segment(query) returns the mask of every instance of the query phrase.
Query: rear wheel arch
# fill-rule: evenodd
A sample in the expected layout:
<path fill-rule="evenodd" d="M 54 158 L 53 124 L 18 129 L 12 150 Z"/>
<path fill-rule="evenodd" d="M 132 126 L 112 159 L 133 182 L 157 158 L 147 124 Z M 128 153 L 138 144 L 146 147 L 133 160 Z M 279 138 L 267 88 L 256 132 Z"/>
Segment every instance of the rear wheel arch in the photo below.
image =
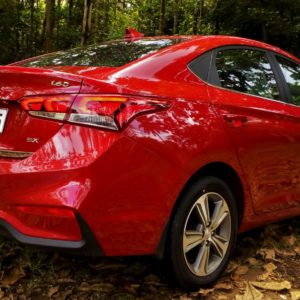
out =
<path fill-rule="evenodd" d="M 236 170 L 229 165 L 225 163 L 221 162 L 214 162 L 205 165 L 196 171 L 188 180 L 185 184 L 177 198 L 177 199 L 173 207 L 170 218 L 171 220 L 183 196 L 190 187 L 197 181 L 201 178 L 207 176 L 215 177 L 223 181 L 227 184 L 231 191 L 235 199 L 238 211 L 239 223 L 240 224 L 242 220 L 244 212 L 244 200 L 245 198 L 243 185 L 239 175 Z"/>
<path fill-rule="evenodd" d="M 195 290 L 202 286 L 206 286 L 216 281 L 224 271 L 229 262 L 234 250 L 238 231 L 238 227 L 242 220 L 244 207 L 244 192 L 242 182 L 237 172 L 230 165 L 220 162 L 208 164 L 201 168 L 192 175 L 186 183 L 181 191 L 173 208 L 168 224 L 165 229 L 163 236 L 163 248 L 157 248 L 164 251 L 157 255 L 163 259 L 171 273 L 169 274 L 182 288 L 190 290 Z"/>
<path fill-rule="evenodd" d="M 162 234 L 160 241 L 156 250 L 155 256 L 160 259 L 164 257 L 167 245 L 169 240 L 170 226 L 170 222 L 173 218 L 180 204 L 183 197 L 192 186 L 199 180 L 203 177 L 213 177 L 217 178 L 221 180 L 226 184 L 227 184 L 232 193 L 234 197 L 237 208 L 238 214 L 238 224 L 239 226 L 243 218 L 244 210 L 244 200 L 245 198 L 243 185 L 239 175 L 236 170 L 229 165 L 225 163 L 221 162 L 213 162 L 205 165 L 196 171 L 187 181 L 181 190 L 173 207 L 168 221 Z"/>

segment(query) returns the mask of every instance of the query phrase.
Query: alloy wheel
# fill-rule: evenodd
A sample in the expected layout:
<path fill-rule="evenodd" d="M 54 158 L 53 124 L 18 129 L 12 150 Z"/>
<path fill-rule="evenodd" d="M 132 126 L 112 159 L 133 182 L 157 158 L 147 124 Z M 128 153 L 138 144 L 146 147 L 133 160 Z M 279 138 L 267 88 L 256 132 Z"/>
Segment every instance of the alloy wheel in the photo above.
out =
<path fill-rule="evenodd" d="M 187 216 L 183 232 L 183 250 L 186 263 L 190 271 L 198 277 L 206 276 L 214 272 L 220 265 L 228 249 L 231 233 L 231 218 L 229 208 L 225 200 L 220 194 L 213 192 L 208 192 L 199 197 L 190 210 Z"/>

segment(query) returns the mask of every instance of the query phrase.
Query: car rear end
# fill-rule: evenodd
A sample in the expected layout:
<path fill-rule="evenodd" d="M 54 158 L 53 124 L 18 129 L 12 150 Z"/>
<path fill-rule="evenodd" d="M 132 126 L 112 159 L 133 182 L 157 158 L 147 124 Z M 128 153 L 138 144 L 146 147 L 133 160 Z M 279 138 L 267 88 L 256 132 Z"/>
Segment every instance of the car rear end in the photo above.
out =
<path fill-rule="evenodd" d="M 147 165 L 159 162 L 167 174 L 171 170 L 168 163 L 124 134 L 126 128 L 135 118 L 167 111 L 171 105 L 171 100 L 161 97 L 133 95 L 125 92 L 126 88 L 107 80 L 107 74 L 111 74 L 126 63 L 130 63 L 130 59 L 124 57 L 114 65 L 108 52 L 104 53 L 109 60 L 103 58 L 103 66 L 81 65 L 89 57 L 93 57 L 94 49 L 81 52 L 81 60 L 75 71 L 68 66 L 64 66 L 62 55 L 51 55 L 0 68 L 0 153 L 0 226 L 18 240 L 25 243 L 46 246 L 74 249 L 83 249 L 88 245 L 89 251 L 113 255 L 125 255 L 134 251 L 135 245 L 118 248 L 110 243 L 118 243 L 118 237 L 111 237 L 103 224 L 117 224 L 119 219 L 134 218 L 137 225 L 147 220 L 160 232 L 163 228 L 165 220 L 159 218 L 153 222 L 155 218 L 149 211 L 142 209 L 143 204 L 136 199 L 129 203 L 125 193 L 138 195 L 150 184 L 145 178 L 138 188 L 133 184 L 127 186 L 128 182 L 140 177 L 147 170 L 140 167 L 145 160 Z M 144 41 L 144 53 L 139 45 L 135 49 L 134 60 L 176 43 L 166 39 L 152 46 L 154 40 Z M 141 247 L 136 249 L 136 254 L 150 252 L 149 247 L 158 244 L 160 236 L 153 236 Z M 106 204 L 116 192 L 122 195 L 123 200 L 116 205 L 111 215 L 106 213 L 112 208 Z M 159 185 L 157 193 L 163 193 L 164 188 L 158 180 L 154 179 L 153 185 Z M 150 230 L 142 227 L 138 234 L 142 235 Z M 154 170 L 148 174 L 150 179 L 157 177 Z M 127 228 L 121 228 L 121 236 L 126 235 Z M 102 247 L 100 239 L 106 239 L 106 246 Z M 88 72 L 89 80 L 81 74 Z M 67 60 L 76 54 L 65 55 Z M 133 213 L 133 206 L 137 206 L 136 214 Z M 156 198 L 156 192 L 151 192 Z M 158 204 L 154 201 L 153 206 Z M 93 86 L 97 87 L 95 92 Z"/>

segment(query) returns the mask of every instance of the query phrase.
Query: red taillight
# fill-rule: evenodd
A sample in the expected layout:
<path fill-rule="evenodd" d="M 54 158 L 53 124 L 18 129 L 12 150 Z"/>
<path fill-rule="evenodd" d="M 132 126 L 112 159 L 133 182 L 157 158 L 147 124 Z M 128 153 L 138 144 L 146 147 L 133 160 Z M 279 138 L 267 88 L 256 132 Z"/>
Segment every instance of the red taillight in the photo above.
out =
<path fill-rule="evenodd" d="M 116 116 L 116 118 L 120 127 L 123 127 L 127 123 L 137 116 L 144 113 L 149 113 L 153 112 L 169 107 L 170 103 L 171 102 L 165 101 L 152 100 L 148 99 L 146 100 L 144 99 L 132 99 L 126 103 L 123 108 Z"/>
<path fill-rule="evenodd" d="M 150 113 L 170 107 L 170 102 L 166 100 L 159 100 L 151 98 L 125 96 L 121 95 L 78 95 L 73 103 L 74 96 L 70 95 L 67 96 L 56 96 L 38 97 L 24 98 L 21 102 L 22 107 L 32 115 L 60 120 L 64 119 L 69 122 L 114 130 L 118 130 L 125 126 L 130 121 L 137 116 L 141 114 Z"/>
<path fill-rule="evenodd" d="M 140 97 L 101 95 L 102 96 L 88 95 L 81 95 L 77 97 L 72 106 L 70 115 L 67 121 L 71 122 L 115 130 L 118 130 L 125 126 L 129 121 L 140 114 L 154 112 L 169 107 L 170 102 L 165 100 L 155 100 L 151 98 L 138 98 Z"/>
<path fill-rule="evenodd" d="M 127 101 L 127 97 L 115 96 L 109 96 L 83 95 L 79 95 L 74 102 L 71 109 L 71 112 L 68 119 L 69 122 L 88 125 L 93 126 L 114 130 L 118 130 L 119 128 L 115 121 L 115 116 L 117 112 L 120 108 L 123 103 Z"/>
<path fill-rule="evenodd" d="M 68 112 L 75 97 L 75 95 L 58 95 L 54 96 L 35 96 L 23 98 L 21 102 L 21 106 L 32 115 L 35 116 L 59 120 L 64 120 L 67 112 Z"/>

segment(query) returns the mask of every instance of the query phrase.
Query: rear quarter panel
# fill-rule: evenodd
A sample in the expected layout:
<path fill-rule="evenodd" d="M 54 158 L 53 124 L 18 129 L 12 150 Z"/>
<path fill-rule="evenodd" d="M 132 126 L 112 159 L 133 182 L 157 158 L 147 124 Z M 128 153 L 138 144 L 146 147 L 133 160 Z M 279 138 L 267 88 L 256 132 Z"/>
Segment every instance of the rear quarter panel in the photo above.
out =
<path fill-rule="evenodd" d="M 225 133 L 222 125 L 208 99 L 206 84 L 201 82 L 186 68 L 172 80 L 144 80 L 137 78 L 130 80 L 130 90 L 135 94 L 144 94 L 147 89 L 147 96 L 161 97 L 170 100 L 172 106 L 166 110 L 146 115 L 142 115 L 133 120 L 122 132 L 122 137 L 99 160 L 89 167 L 95 171 L 99 169 L 98 178 L 99 184 L 94 184 L 88 197 L 79 208 L 80 213 L 86 218 L 96 234 L 106 255 L 151 254 L 155 252 L 167 221 L 170 217 L 175 203 L 180 193 L 192 175 L 202 167 L 212 162 L 222 162 L 231 166 L 239 175 L 243 183 L 246 197 L 248 200 L 247 186 L 234 151 Z M 253 214 L 251 202 L 247 200 L 244 214 Z M 118 91 L 124 93 L 128 92 L 129 85 L 125 86 L 120 84 Z M 96 93 L 97 89 L 93 83 L 85 88 Z"/>

